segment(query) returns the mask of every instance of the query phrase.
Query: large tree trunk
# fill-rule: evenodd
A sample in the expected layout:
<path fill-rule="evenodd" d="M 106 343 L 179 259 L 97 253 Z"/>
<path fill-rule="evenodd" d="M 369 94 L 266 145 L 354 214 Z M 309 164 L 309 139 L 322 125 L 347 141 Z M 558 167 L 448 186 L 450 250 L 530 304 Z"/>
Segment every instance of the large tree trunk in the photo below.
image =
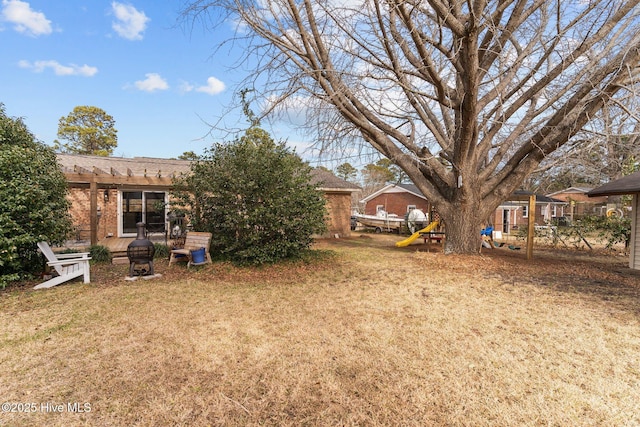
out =
<path fill-rule="evenodd" d="M 470 254 L 479 252 L 481 243 L 480 236 L 480 231 L 483 227 L 483 223 L 475 218 L 466 220 L 464 215 L 452 215 L 449 221 L 445 219 L 446 235 L 444 250 L 446 254 L 455 253 L 463 253 Z"/>
<path fill-rule="evenodd" d="M 487 215 L 482 207 L 479 198 L 471 192 L 466 192 L 463 198 L 453 201 L 447 208 L 443 209 L 439 212 L 445 227 L 446 237 L 444 251 L 446 253 L 464 253 L 469 254 L 478 253 L 480 249 L 481 241 L 480 231 L 486 224 Z"/>

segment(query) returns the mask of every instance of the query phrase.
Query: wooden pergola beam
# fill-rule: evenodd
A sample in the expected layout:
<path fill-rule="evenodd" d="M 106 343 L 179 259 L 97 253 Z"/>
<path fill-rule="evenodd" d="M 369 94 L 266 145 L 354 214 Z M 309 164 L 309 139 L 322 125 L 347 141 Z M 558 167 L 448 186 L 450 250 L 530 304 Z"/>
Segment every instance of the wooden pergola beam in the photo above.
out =
<path fill-rule="evenodd" d="M 159 177 L 157 176 L 139 176 L 123 175 L 101 174 L 97 175 L 92 173 L 70 173 L 65 173 L 65 177 L 70 186 L 77 184 L 83 184 L 85 185 L 94 182 L 99 185 L 123 185 L 156 186 L 162 186 L 171 187 L 173 184 L 173 179 L 168 176 Z"/>

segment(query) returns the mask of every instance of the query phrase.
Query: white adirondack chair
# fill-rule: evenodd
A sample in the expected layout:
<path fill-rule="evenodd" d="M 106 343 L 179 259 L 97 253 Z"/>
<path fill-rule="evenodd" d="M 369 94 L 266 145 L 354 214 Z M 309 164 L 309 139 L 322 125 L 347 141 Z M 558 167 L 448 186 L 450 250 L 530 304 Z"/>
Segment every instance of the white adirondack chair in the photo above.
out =
<path fill-rule="evenodd" d="M 34 289 L 38 289 L 49 288 L 78 277 L 83 276 L 84 283 L 90 283 L 90 266 L 89 262 L 90 258 L 88 253 L 56 254 L 52 251 L 49 245 L 45 242 L 40 242 L 36 245 L 48 260 L 47 265 L 51 266 L 57 272 L 58 276 L 52 278 L 34 287 Z"/>

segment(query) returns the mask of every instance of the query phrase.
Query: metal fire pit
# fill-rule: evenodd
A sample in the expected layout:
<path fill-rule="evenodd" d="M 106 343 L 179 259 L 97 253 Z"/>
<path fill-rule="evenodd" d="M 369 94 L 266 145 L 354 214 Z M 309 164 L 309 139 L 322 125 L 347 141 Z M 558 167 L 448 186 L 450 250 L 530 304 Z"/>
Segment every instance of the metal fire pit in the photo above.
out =
<path fill-rule="evenodd" d="M 127 248 L 127 256 L 130 262 L 130 269 L 129 276 L 133 277 L 136 272 L 139 276 L 154 275 L 153 259 L 155 252 L 154 244 L 150 240 L 146 238 L 145 225 L 142 221 L 136 224 L 137 230 L 137 238 L 129 244 Z M 148 266 L 148 270 L 144 267 L 136 269 L 136 266 L 144 266 L 144 265 Z"/>

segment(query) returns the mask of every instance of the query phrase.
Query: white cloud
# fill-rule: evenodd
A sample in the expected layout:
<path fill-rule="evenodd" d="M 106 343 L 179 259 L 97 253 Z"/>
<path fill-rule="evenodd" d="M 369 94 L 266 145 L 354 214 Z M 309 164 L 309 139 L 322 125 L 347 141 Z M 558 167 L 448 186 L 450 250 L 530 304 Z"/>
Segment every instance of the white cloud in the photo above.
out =
<path fill-rule="evenodd" d="M 130 40 L 140 40 L 143 38 L 142 33 L 145 31 L 147 24 L 150 20 L 145 14 L 144 12 L 138 10 L 132 6 L 116 2 L 112 2 L 112 10 L 117 20 L 112 23 L 112 27 L 120 37 Z"/>
<path fill-rule="evenodd" d="M 180 94 L 181 93 L 187 93 L 193 91 L 195 87 L 193 85 L 186 81 L 181 81 L 179 87 Z"/>
<path fill-rule="evenodd" d="M 165 79 L 162 78 L 159 74 L 155 73 L 145 73 L 146 80 L 135 81 L 135 87 L 142 91 L 150 92 L 154 92 L 160 90 L 168 90 L 169 86 Z"/>
<path fill-rule="evenodd" d="M 51 21 L 47 19 L 43 13 L 32 10 L 29 3 L 18 0 L 2 0 L 2 19 L 6 21 L 14 24 L 16 31 L 32 36 L 47 35 L 52 32 Z"/>
<path fill-rule="evenodd" d="M 215 95 L 220 93 L 224 91 L 226 87 L 224 83 L 218 79 L 214 77 L 208 77 L 206 86 L 201 86 L 196 89 L 196 91 L 205 93 L 211 95 Z"/>
<path fill-rule="evenodd" d="M 74 75 L 79 76 L 90 77 L 94 75 L 98 72 L 98 68 L 86 65 L 79 66 L 75 64 L 63 65 L 54 60 L 44 60 L 36 61 L 32 63 L 26 60 L 22 60 L 17 64 L 22 68 L 30 69 L 39 73 L 43 72 L 49 68 L 58 76 L 70 76 Z"/>

